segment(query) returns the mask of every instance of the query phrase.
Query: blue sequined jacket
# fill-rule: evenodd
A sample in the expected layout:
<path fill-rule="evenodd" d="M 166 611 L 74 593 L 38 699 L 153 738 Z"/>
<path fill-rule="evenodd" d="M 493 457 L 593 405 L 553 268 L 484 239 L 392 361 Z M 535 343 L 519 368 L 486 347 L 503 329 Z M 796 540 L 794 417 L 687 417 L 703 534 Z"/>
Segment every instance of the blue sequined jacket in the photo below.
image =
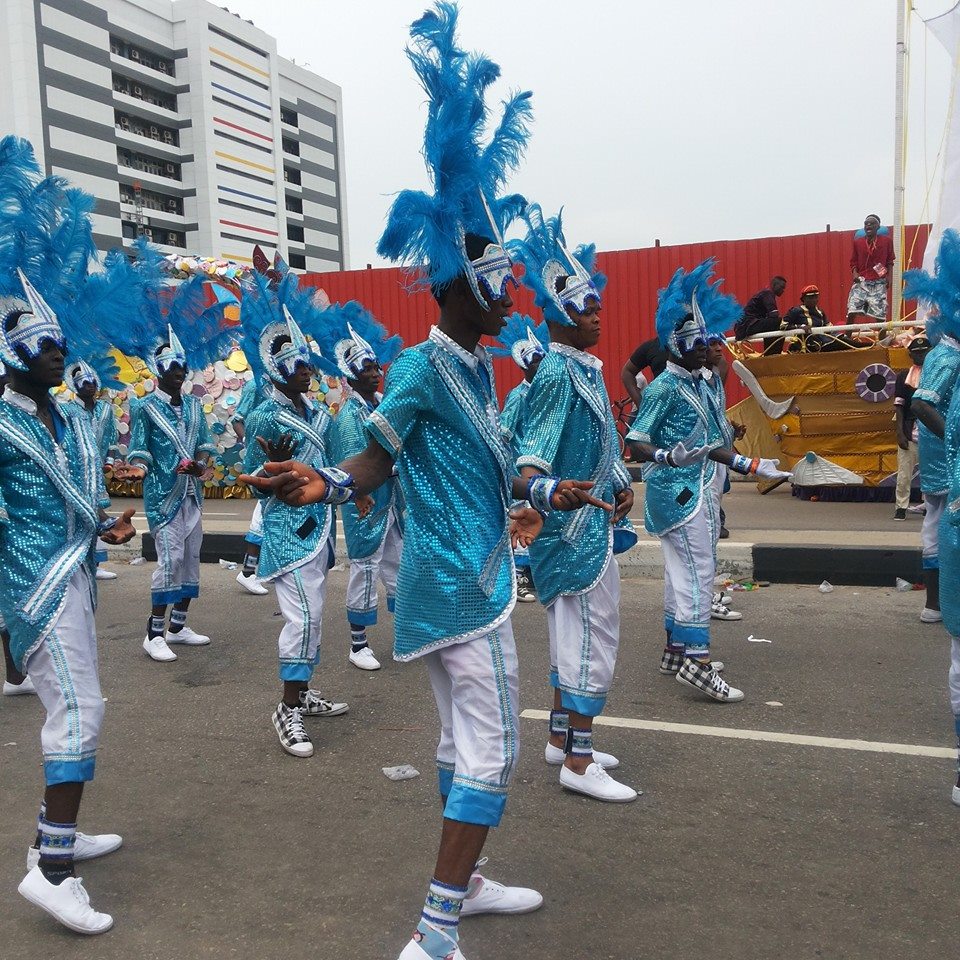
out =
<path fill-rule="evenodd" d="M 398 578 L 394 658 L 407 661 L 444 646 L 475 639 L 505 621 L 515 603 L 514 565 L 506 527 L 512 479 L 516 474 L 509 449 L 502 440 L 492 365 L 482 346 L 471 355 L 434 327 L 427 341 L 403 351 L 388 370 L 383 403 L 369 416 L 364 429 L 395 458 L 406 507 L 404 544 Z"/>
<path fill-rule="evenodd" d="M 131 436 L 127 457 L 129 463 L 143 466 L 147 471 L 143 487 L 144 508 L 151 532 L 170 523 L 188 495 L 202 506 L 203 486 L 200 478 L 177 473 L 176 468 L 182 459 L 196 459 L 200 453 L 216 453 L 202 407 L 196 398 L 184 394 L 180 407 L 173 406 L 168 395 L 159 389 L 131 406 Z"/>
<path fill-rule="evenodd" d="M 391 478 L 371 494 L 375 503 L 372 511 L 364 518 L 359 518 L 356 506 L 351 502 L 340 507 L 349 558 L 354 559 L 364 559 L 375 553 L 380 547 L 386 535 L 389 516 L 393 511 L 395 521 L 401 523 L 398 499 L 398 480 Z M 353 394 L 343 403 L 331 427 L 331 462 L 337 464 L 360 453 L 367 445 L 368 439 L 363 426 L 373 409 L 358 394 Z"/>
<path fill-rule="evenodd" d="M 689 447 L 701 446 L 714 437 L 718 429 L 699 375 L 688 371 L 669 361 L 667 367 L 644 391 L 637 417 L 628 435 L 628 440 L 668 449 L 682 441 Z M 645 528 L 652 534 L 661 536 L 688 521 L 702 505 L 704 487 L 713 479 L 715 462 L 706 459 L 683 467 L 677 468 L 656 464 L 647 464 L 644 469 L 645 491 Z"/>
<path fill-rule="evenodd" d="M 49 633 L 59 616 L 71 577 L 82 564 L 88 566 L 90 587 L 95 599 L 94 546 L 100 509 L 108 506 L 99 454 L 87 418 L 54 404 L 59 438 L 58 443 L 37 416 L 34 402 L 8 388 L 0 401 L 0 608 L 11 637 L 11 654 L 19 669 L 24 670 L 27 659 Z"/>
<path fill-rule="evenodd" d="M 526 403 L 527 413 L 517 467 L 531 466 L 561 478 L 594 481 L 593 494 L 608 503 L 614 503 L 615 494 L 630 486 L 630 477 L 620 457 L 616 431 L 602 375 L 602 364 L 596 357 L 563 344 L 552 343 L 532 382 Z M 529 546 L 531 566 L 541 603 L 548 606 L 557 596 L 583 593 L 597 584 L 612 556 L 613 529 L 608 512 L 589 505 L 577 511 L 548 513 L 541 534 Z"/>
<path fill-rule="evenodd" d="M 522 437 L 526 418 L 527 406 L 526 400 L 529 392 L 530 385 L 529 381 L 524 380 L 507 394 L 500 416 L 501 429 L 504 439 L 511 447 L 515 456 L 519 454 L 519 447 Z"/>
<path fill-rule="evenodd" d="M 270 580 L 304 565 L 326 549 L 332 510 L 325 504 L 319 503 L 301 507 L 288 506 L 273 496 L 253 490 L 262 502 L 263 535 L 257 575 L 262 579 Z M 298 411 L 290 399 L 275 389 L 269 389 L 267 399 L 257 407 L 247 420 L 246 426 L 248 439 L 244 463 L 245 472 L 252 474 L 260 472 L 268 457 L 254 438 L 261 437 L 270 442 L 278 441 L 281 436 L 289 434 L 294 444 L 292 458 L 315 468 L 327 466 L 326 442 L 331 419 L 325 409 L 304 397 L 304 414 Z"/>
<path fill-rule="evenodd" d="M 111 402 L 104 399 L 96 399 L 92 412 L 80 401 L 72 401 L 65 405 L 78 415 L 86 418 L 90 424 L 100 455 L 102 463 L 110 465 L 119 454 L 118 439 L 118 433 Z"/>
<path fill-rule="evenodd" d="M 946 418 L 960 373 L 960 342 L 948 335 L 944 335 L 924 360 L 918 387 L 913 395 L 913 399 L 927 402 Z M 944 442 L 923 424 L 918 422 L 919 434 L 918 447 L 921 487 L 923 492 L 933 494 L 944 494 L 950 486 Z"/>
<path fill-rule="evenodd" d="M 734 431 L 727 416 L 725 386 L 718 370 L 704 368 L 701 374 L 701 389 L 706 398 L 713 421 L 713 427 L 709 434 L 710 442 L 720 441 L 724 449 L 731 449 L 734 442 Z M 714 471 L 717 467 L 716 461 L 709 461 L 708 468 L 711 464 Z"/>

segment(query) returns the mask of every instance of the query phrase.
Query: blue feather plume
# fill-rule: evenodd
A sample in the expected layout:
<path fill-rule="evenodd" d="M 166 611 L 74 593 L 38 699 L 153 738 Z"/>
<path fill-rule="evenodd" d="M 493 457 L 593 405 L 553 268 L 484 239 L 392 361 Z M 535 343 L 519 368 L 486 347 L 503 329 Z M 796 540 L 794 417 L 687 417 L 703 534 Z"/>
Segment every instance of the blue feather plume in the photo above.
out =
<path fill-rule="evenodd" d="M 530 329 L 546 350 L 551 340 L 548 325 L 543 321 L 535 322 L 528 316 L 519 312 L 515 312 L 508 318 L 504 327 L 496 338 L 495 343 L 488 349 L 491 355 L 498 358 L 512 358 L 512 348 L 518 341 L 526 339 Z"/>
<path fill-rule="evenodd" d="M 742 316 L 742 310 L 734 297 L 720 293 L 721 279 L 710 283 L 716 263 L 716 258 L 708 258 L 688 272 L 679 267 L 665 288 L 658 291 L 658 304 L 655 322 L 657 335 L 662 346 L 667 347 L 678 325 L 692 309 L 692 298 L 695 291 L 709 333 L 719 335 L 731 327 Z"/>
<path fill-rule="evenodd" d="M 933 274 L 918 268 L 904 273 L 904 299 L 920 300 L 936 309 L 937 315 L 928 318 L 926 326 L 931 343 L 945 332 L 956 338 L 960 338 L 960 235 L 956 230 L 946 229 L 942 236 Z"/>

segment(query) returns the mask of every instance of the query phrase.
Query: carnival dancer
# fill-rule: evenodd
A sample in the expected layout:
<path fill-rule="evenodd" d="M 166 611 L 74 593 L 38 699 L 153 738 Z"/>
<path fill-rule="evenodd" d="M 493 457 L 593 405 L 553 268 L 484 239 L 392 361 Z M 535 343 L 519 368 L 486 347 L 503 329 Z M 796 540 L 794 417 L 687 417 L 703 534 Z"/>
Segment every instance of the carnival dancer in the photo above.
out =
<path fill-rule="evenodd" d="M 371 494 L 374 504 L 369 514 L 360 518 L 356 504 L 344 503 L 341 513 L 350 566 L 346 598 L 346 611 L 351 637 L 349 662 L 360 669 L 372 671 L 381 667 L 368 642 L 367 627 L 376 625 L 378 617 L 378 578 L 383 583 L 388 611 L 394 613 L 397 575 L 402 547 L 402 497 L 396 477 L 391 477 L 384 486 Z M 388 337 L 383 327 L 358 303 L 352 301 L 343 305 L 334 305 L 324 311 L 323 318 L 329 333 L 338 338 L 333 349 L 340 375 L 346 379 L 347 393 L 331 428 L 331 462 L 340 462 L 361 453 L 368 443 L 363 425 L 381 402 L 380 384 L 383 366 L 391 362 L 403 345 L 398 336 Z"/>
<path fill-rule="evenodd" d="M 77 412 L 88 418 L 100 454 L 102 469 L 107 476 L 111 473 L 115 460 L 119 456 L 118 433 L 111 402 L 100 397 L 102 386 L 100 376 L 91 364 L 82 359 L 68 360 L 66 382 L 77 398 L 74 404 Z M 95 556 L 97 565 L 96 580 L 113 580 L 118 577 L 115 572 L 102 569 L 101 565 L 108 559 L 106 544 L 98 541 Z M 117 370 L 116 365 L 108 356 L 101 360 L 109 368 Z"/>
<path fill-rule="evenodd" d="M 237 581 L 244 590 L 255 595 L 265 595 L 269 592 L 257 575 L 257 570 L 262 540 L 262 503 L 258 500 L 255 505 L 248 531 L 244 538 L 245 544 L 241 569 L 237 576 Z M 246 438 L 246 421 L 254 411 L 266 398 L 264 391 L 254 376 L 244 384 L 236 411 L 231 421 L 238 439 L 243 443 Z"/>
<path fill-rule="evenodd" d="M 82 882 L 74 873 L 74 861 L 109 854 L 123 843 L 119 835 L 83 835 L 76 830 L 84 784 L 93 778 L 104 701 L 99 687 L 95 622 L 94 540 L 98 536 L 115 545 L 134 537 L 131 509 L 112 521 L 104 511 L 107 501 L 97 448 L 86 419 L 59 407 L 49 393 L 63 382 L 66 339 L 53 309 L 19 267 L 24 264 L 55 303 L 69 298 L 84 279 L 93 244 L 88 214 L 94 199 L 75 190 L 65 191 L 57 178 L 42 180 L 29 143 L 9 136 L 0 142 L 0 171 L 6 190 L 0 210 L 0 351 L 11 377 L 0 404 L 0 607 L 10 633 L 10 652 L 17 670 L 31 677 L 47 715 L 41 734 L 46 785 L 33 845 L 27 852 L 27 873 L 17 889 L 23 897 L 78 933 L 99 934 L 113 926 L 112 916 L 94 910 Z"/>
<path fill-rule="evenodd" d="M 954 328 L 934 316 L 927 321 L 927 336 L 934 345 L 927 354 L 920 373 L 919 384 L 913 395 L 911 410 L 919 423 L 918 452 L 921 489 L 926 510 L 921 531 L 923 577 L 926 588 L 926 602 L 920 614 L 921 623 L 942 622 L 940 587 L 939 535 L 950 484 L 950 479 L 944 443 L 945 419 L 960 376 L 960 341 Z M 950 245 L 956 237 L 955 231 L 949 231 L 952 240 L 948 242 L 945 232 L 939 256 L 953 252 Z M 913 287 L 922 286 L 921 271 L 908 271 L 913 277 Z"/>
<path fill-rule="evenodd" d="M 228 352 L 233 338 L 230 330 L 222 330 L 222 303 L 207 308 L 202 278 L 196 276 L 182 283 L 173 294 L 160 282 L 156 252 L 141 245 L 138 279 L 143 284 L 143 314 L 147 316 L 147 329 L 155 332 L 151 345 L 140 351 L 149 370 L 156 378 L 156 389 L 131 406 L 131 430 L 126 464 L 114 471 L 121 480 L 143 480 L 144 507 L 159 559 L 151 581 L 151 611 L 142 645 L 144 652 L 154 661 L 167 662 L 178 659 L 170 645 L 204 646 L 211 640 L 186 624 L 190 602 L 199 596 L 200 555 L 202 540 L 203 479 L 210 455 L 216 453 L 202 406 L 196 397 L 182 392 L 190 368 L 201 369 Z M 173 606 L 167 624 L 167 606 Z"/>
<path fill-rule="evenodd" d="M 526 400 L 530 385 L 549 346 L 549 332 L 545 323 L 534 324 L 530 317 L 515 312 L 508 320 L 504 329 L 496 339 L 497 346 L 491 347 L 490 354 L 495 357 L 511 357 L 523 372 L 523 380 L 507 394 L 500 415 L 501 431 L 505 441 L 511 447 L 515 460 L 519 453 L 527 412 Z M 514 550 L 517 602 L 535 602 L 537 598 L 535 585 L 532 577 L 528 550 L 524 546 Z"/>
<path fill-rule="evenodd" d="M 400 955 L 401 960 L 434 960 L 461 955 L 457 946 L 460 915 L 485 912 L 518 913 L 539 908 L 543 899 L 536 891 L 494 885 L 475 871 L 489 828 L 500 823 L 517 754 L 518 673 L 510 615 L 514 602 L 514 574 L 510 542 L 529 542 L 542 526 L 536 509 L 520 508 L 507 520 L 512 498 L 528 499 L 543 511 L 602 504 L 588 493 L 590 483 L 550 478 L 519 479 L 500 431 L 492 364 L 478 339 L 499 334 L 513 305 L 507 288 L 512 279 L 511 262 L 498 237 L 522 198 L 496 196 L 509 168 L 516 164 L 528 136 L 529 94 L 512 95 L 490 145 L 480 144 L 486 114 L 482 94 L 499 69 L 483 57 L 465 54 L 455 42 L 456 6 L 440 2 L 410 28 L 415 47 L 408 52 L 429 98 L 424 154 L 433 175 L 434 195 L 403 190 L 394 201 L 378 250 L 382 256 L 418 266 L 437 299 L 441 317 L 425 342 L 405 350 L 389 368 L 383 401 L 364 426 L 371 440 L 363 453 L 322 474 L 294 462 L 266 466 L 273 479 L 252 479 L 290 502 L 343 501 L 379 488 L 397 466 L 406 506 L 405 539 L 398 578 L 394 656 L 399 661 L 425 660 L 441 718 L 438 772 L 444 815 L 440 852 L 416 931 Z"/>
<path fill-rule="evenodd" d="M 918 299 L 933 308 L 934 314 L 927 319 L 926 337 L 939 343 L 927 355 L 913 403 L 926 382 L 925 427 L 934 439 L 940 427 L 943 431 L 946 486 L 938 533 L 938 584 L 943 588 L 939 595 L 943 621 L 951 639 L 951 661 L 948 677 L 948 688 L 958 748 L 957 778 L 952 790 L 952 802 L 960 807 L 960 390 L 955 389 L 956 373 L 950 382 L 943 377 L 945 368 L 960 355 L 960 309 L 960 235 L 954 229 L 946 229 L 942 237 L 933 276 L 919 269 L 905 272 L 904 298 Z M 927 368 L 939 350 L 941 355 L 936 376 L 927 381 Z M 938 421 L 937 412 L 945 392 L 951 395 L 944 414 Z M 921 444 L 921 481 L 923 477 L 923 448 Z M 928 438 L 927 451 L 932 446 Z"/>
<path fill-rule="evenodd" d="M 594 271 L 595 248 L 582 246 L 573 255 L 567 251 L 559 216 L 545 220 L 538 205 L 530 205 L 523 215 L 528 230 L 524 239 L 509 243 L 509 249 L 524 265 L 523 282 L 533 293 L 550 331 L 550 350 L 541 362 L 527 398 L 527 415 L 516 464 L 523 477 L 531 480 L 554 475 L 571 476 L 592 482 L 599 498 L 617 503 L 615 515 L 591 507 L 569 515 L 551 514 L 545 519 L 543 532 L 529 547 L 533 576 L 547 613 L 553 701 L 545 760 L 561 766 L 559 781 L 564 788 L 606 801 L 628 802 L 637 798 L 637 791 L 613 779 L 606 771 L 620 765 L 616 757 L 593 750 L 593 722 L 605 706 L 614 671 L 620 636 L 620 574 L 613 552 L 613 523 L 628 514 L 633 504 L 631 479 L 621 458 L 600 360 L 585 351 L 596 346 L 600 336 L 601 290 L 607 279 Z"/>
<path fill-rule="evenodd" d="M 349 705 L 328 700 L 308 685 L 320 660 L 321 627 L 330 559 L 327 545 L 332 510 L 323 503 L 294 508 L 272 497 L 262 498 L 263 535 L 258 575 L 265 581 L 273 583 L 284 621 L 278 640 L 279 663 L 282 697 L 271 716 L 283 750 L 295 757 L 312 757 L 315 747 L 303 724 L 303 717 L 330 717 L 346 714 Z M 317 311 L 306 293 L 297 289 L 296 276 L 289 274 L 274 291 L 259 277 L 245 294 L 241 310 L 245 352 L 266 392 L 266 399 L 249 418 L 245 468 L 249 474 L 260 473 L 267 459 L 296 457 L 315 468 L 325 467 L 330 414 L 307 396 L 320 357 L 310 347 L 295 317 L 308 324 Z"/>
<path fill-rule="evenodd" d="M 715 310 L 724 310 L 730 298 L 720 297 L 715 284 L 709 284 L 713 263 L 710 259 L 688 273 L 679 268 L 666 288 L 659 291 L 656 328 L 661 342 L 671 355 L 666 370 L 645 390 L 638 416 L 627 438 L 638 458 L 646 463 L 645 523 L 647 531 L 659 537 L 664 557 L 666 643 L 659 671 L 719 702 L 740 702 L 745 694 L 721 678 L 722 663 L 710 661 L 710 617 L 716 566 L 714 549 L 717 518 L 711 489 L 714 462 L 722 463 L 737 472 L 768 478 L 789 478 L 790 474 L 777 469 L 778 460 L 748 459 L 725 447 L 704 391 L 700 371 L 706 360 L 708 334 L 697 296 L 704 296 Z"/>
<path fill-rule="evenodd" d="M 740 308 L 734 299 L 730 298 L 720 302 L 729 307 L 730 314 L 725 310 L 714 310 L 704 309 L 705 316 L 709 316 L 707 331 L 708 335 L 706 361 L 701 373 L 704 391 L 718 432 L 725 448 L 733 449 L 735 440 L 740 439 L 745 435 L 745 427 L 732 425 L 727 416 L 725 387 L 724 383 L 728 368 L 723 352 L 726 341 L 725 331 L 739 318 Z M 722 497 L 730 488 L 728 467 L 716 462 L 710 491 L 714 501 L 714 511 L 717 521 L 713 526 L 715 563 L 718 540 L 726 538 L 725 515 L 722 506 Z M 712 594 L 711 619 L 737 621 L 742 619 L 742 613 L 729 609 L 733 599 L 721 590 Z M 737 315 L 732 321 L 728 318 L 734 311 Z M 710 293 L 705 289 L 704 294 L 709 297 Z"/>

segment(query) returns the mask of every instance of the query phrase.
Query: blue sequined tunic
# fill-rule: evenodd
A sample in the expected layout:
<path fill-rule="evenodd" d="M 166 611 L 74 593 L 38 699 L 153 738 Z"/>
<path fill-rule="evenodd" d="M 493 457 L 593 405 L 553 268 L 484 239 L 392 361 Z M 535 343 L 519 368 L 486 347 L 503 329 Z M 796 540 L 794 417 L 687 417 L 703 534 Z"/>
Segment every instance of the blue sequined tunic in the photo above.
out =
<path fill-rule="evenodd" d="M 552 343 L 532 382 L 527 399 L 527 414 L 517 467 L 532 466 L 550 475 L 594 482 L 591 493 L 609 504 L 614 502 L 615 494 L 630 486 L 630 478 L 620 457 L 616 431 L 599 359 L 567 345 Z M 602 576 L 612 556 L 613 529 L 608 512 L 591 505 L 576 511 L 548 513 L 542 533 L 528 547 L 534 580 L 542 603 L 548 606 L 557 596 L 582 593 L 592 588 Z"/>
<path fill-rule="evenodd" d="M 262 580 L 271 580 L 305 564 L 326 548 L 332 512 L 326 504 L 318 503 L 302 507 L 289 506 L 271 495 L 266 495 L 253 488 L 253 492 L 262 502 L 263 536 L 257 574 Z M 245 473 L 253 474 L 261 471 L 268 457 L 254 438 L 261 437 L 272 443 L 289 434 L 294 444 L 292 458 L 315 468 L 328 466 L 326 443 L 331 418 L 324 408 L 304 397 L 304 413 L 299 412 L 291 400 L 279 391 L 271 388 L 266 399 L 250 416 L 246 423 L 248 440 L 244 463 Z"/>
<path fill-rule="evenodd" d="M 244 422 L 266 398 L 266 393 L 259 385 L 255 377 L 244 384 L 237 407 L 231 422 Z"/>
<path fill-rule="evenodd" d="M 177 466 L 184 459 L 196 459 L 200 453 L 216 454 L 216 447 L 212 442 L 203 409 L 195 397 L 184 395 L 180 406 L 174 406 L 169 395 L 158 389 L 131 407 L 131 436 L 127 457 L 129 463 L 143 466 L 147 471 L 143 486 L 144 507 L 151 532 L 166 525 L 176 516 L 185 498 L 189 496 L 202 508 L 203 486 L 200 478 L 176 473 Z"/>
<path fill-rule="evenodd" d="M 718 369 L 703 368 L 700 378 L 701 390 L 706 399 L 713 421 L 713 427 L 708 435 L 711 442 L 721 442 L 724 449 L 732 449 L 734 441 L 734 431 L 727 416 L 725 387 Z M 715 461 L 710 461 L 711 466 L 716 469 Z"/>
<path fill-rule="evenodd" d="M 404 543 L 398 578 L 394 658 L 405 662 L 441 647 L 483 635 L 508 617 L 515 603 L 514 567 L 507 531 L 510 484 L 515 473 L 510 452 L 501 437 L 492 364 L 482 346 L 472 355 L 434 327 L 427 341 L 403 351 L 388 370 L 384 400 L 365 423 L 365 430 L 395 458 L 406 505 Z"/>
<path fill-rule="evenodd" d="M 94 401 L 93 410 L 88 410 L 80 400 L 72 401 L 64 406 L 87 419 L 91 427 L 100 455 L 102 463 L 110 464 L 119 453 L 118 442 L 118 433 L 112 405 L 108 400 L 98 399 Z"/>
<path fill-rule="evenodd" d="M 57 442 L 37 416 L 34 402 L 8 388 L 0 401 L 0 608 L 11 637 L 11 654 L 19 669 L 24 670 L 27 660 L 48 635 L 61 611 L 71 577 L 83 563 L 89 568 L 91 591 L 95 591 L 93 557 L 99 510 L 108 506 L 99 454 L 87 418 L 53 404 Z"/>
<path fill-rule="evenodd" d="M 511 447 L 515 456 L 518 455 L 527 413 L 527 397 L 529 393 L 530 383 L 525 380 L 507 394 L 500 416 L 501 429 L 504 439 Z"/>
<path fill-rule="evenodd" d="M 946 419 L 960 372 L 960 342 L 948 335 L 944 335 L 924 360 L 918 387 L 912 399 L 926 401 Z M 919 434 L 918 447 L 921 487 L 923 493 L 940 494 L 947 492 L 950 484 L 946 461 L 945 443 L 923 424 L 918 422 Z"/>
<path fill-rule="evenodd" d="M 682 441 L 689 447 L 703 445 L 717 430 L 707 397 L 701 386 L 701 377 L 668 360 L 666 369 L 645 389 L 637 417 L 628 435 L 628 440 L 668 449 Z M 646 464 L 645 528 L 652 534 L 661 536 L 685 523 L 701 507 L 705 487 L 713 478 L 714 462 L 708 459 L 677 468 L 656 464 Z"/>
<path fill-rule="evenodd" d="M 375 505 L 366 517 L 360 519 L 355 504 L 347 503 L 340 508 L 349 558 L 354 559 L 364 559 L 371 556 L 380 548 L 387 533 L 389 517 L 392 511 L 396 522 L 401 523 L 397 478 L 391 478 L 371 494 Z M 364 425 L 370 414 L 375 408 L 354 392 L 342 405 L 331 426 L 331 463 L 339 463 L 360 453 L 366 448 L 369 439 L 364 430 Z"/>
<path fill-rule="evenodd" d="M 947 504 L 940 521 L 938 546 L 941 608 L 945 628 L 954 637 L 960 637 L 960 390 L 954 390 L 946 418 L 945 440 L 946 467 L 949 483 Z"/>

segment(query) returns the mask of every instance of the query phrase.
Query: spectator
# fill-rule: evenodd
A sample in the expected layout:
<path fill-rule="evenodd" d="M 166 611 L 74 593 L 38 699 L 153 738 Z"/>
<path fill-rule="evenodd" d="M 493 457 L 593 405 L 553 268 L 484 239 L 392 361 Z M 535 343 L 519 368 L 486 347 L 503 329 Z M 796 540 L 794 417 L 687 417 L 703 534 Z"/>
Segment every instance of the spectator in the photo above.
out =
<path fill-rule="evenodd" d="M 630 357 L 622 369 L 621 376 L 622 382 L 636 408 L 639 409 L 641 397 L 643 390 L 649 382 L 642 372 L 645 368 L 649 367 L 651 374 L 650 381 L 656 378 L 666 367 L 668 356 L 667 352 L 660 346 L 659 338 L 655 337 L 640 344 Z"/>
<path fill-rule="evenodd" d="M 894 397 L 896 424 L 898 468 L 896 490 L 896 504 L 894 520 L 904 521 L 909 504 L 913 477 L 918 461 L 918 430 L 916 418 L 911 409 L 911 400 L 919 382 L 921 371 L 925 357 L 930 348 L 930 342 L 925 335 L 920 334 L 913 337 L 908 347 L 913 364 L 908 370 L 900 372 L 896 379 Z"/>
<path fill-rule="evenodd" d="M 785 291 L 787 282 L 785 278 L 778 275 L 771 279 L 769 287 L 757 292 L 746 304 L 742 318 L 735 327 L 736 340 L 745 340 L 752 336 L 782 329 L 782 325 L 777 300 Z M 780 353 L 784 342 L 783 338 L 774 338 L 764 342 L 764 355 Z"/>
<path fill-rule="evenodd" d="M 812 283 L 801 290 L 800 305 L 790 308 L 781 324 L 783 330 L 798 330 L 800 343 L 809 352 L 827 352 L 851 348 L 856 345 L 847 337 L 840 335 L 818 334 L 809 334 L 812 328 L 829 326 L 829 321 L 825 313 L 819 306 L 820 289 Z"/>
<path fill-rule="evenodd" d="M 850 263 L 853 282 L 848 299 L 847 312 L 848 322 L 881 321 L 886 320 L 887 306 L 887 297 L 895 255 L 892 238 L 888 229 L 880 226 L 880 218 L 872 213 L 864 220 L 864 228 L 854 236 Z"/>

